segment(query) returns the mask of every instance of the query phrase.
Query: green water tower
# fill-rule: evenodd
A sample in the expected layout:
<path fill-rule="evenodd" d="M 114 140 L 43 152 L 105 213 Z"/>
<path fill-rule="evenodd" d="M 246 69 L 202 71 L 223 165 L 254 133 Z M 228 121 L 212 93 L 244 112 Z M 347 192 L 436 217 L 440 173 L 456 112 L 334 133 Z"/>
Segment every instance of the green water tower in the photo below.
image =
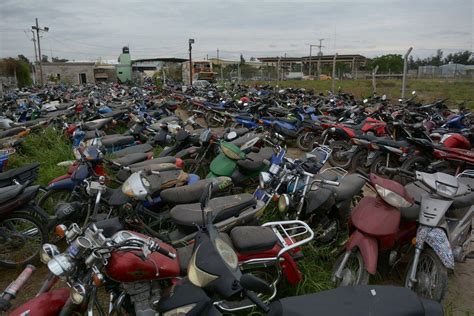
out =
<path fill-rule="evenodd" d="M 130 82 L 132 79 L 132 67 L 131 58 L 129 50 L 129 48 L 125 46 L 122 50 L 122 55 L 121 53 L 118 59 L 118 64 L 116 67 L 117 73 L 117 77 L 119 82 L 122 83 Z"/>

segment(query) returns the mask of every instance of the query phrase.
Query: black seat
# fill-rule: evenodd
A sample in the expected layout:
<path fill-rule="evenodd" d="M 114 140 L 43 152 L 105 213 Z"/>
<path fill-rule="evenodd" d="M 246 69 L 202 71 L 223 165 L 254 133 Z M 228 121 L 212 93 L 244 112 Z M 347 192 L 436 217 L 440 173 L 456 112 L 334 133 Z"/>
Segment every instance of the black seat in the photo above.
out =
<path fill-rule="evenodd" d="M 408 142 L 403 140 L 401 141 L 395 141 L 391 139 L 387 138 L 378 138 L 375 140 L 373 140 L 375 143 L 388 146 L 395 147 L 408 147 L 409 145 L 409 143 Z"/>
<path fill-rule="evenodd" d="M 251 159 L 248 159 L 238 160 L 237 163 L 238 166 L 246 171 L 256 171 L 262 169 L 265 165 L 265 160 L 269 161 L 273 155 L 274 153 L 273 149 L 269 147 L 262 147 L 258 153 L 251 152 L 246 156 Z"/>
<path fill-rule="evenodd" d="M 366 285 L 367 286 L 347 286 L 327 291 L 311 294 L 284 298 L 274 302 L 270 306 L 270 311 L 267 315 L 271 316 L 288 315 L 300 316 L 313 315 L 349 315 L 360 316 L 381 315 L 388 316 L 411 315 L 421 315 L 440 316 L 444 315 L 442 305 L 433 301 L 418 298 L 415 292 L 403 287 Z"/>
<path fill-rule="evenodd" d="M 13 184 L 14 179 L 18 181 L 19 183 L 23 183 L 28 180 L 35 181 L 37 177 L 40 164 L 38 163 L 32 163 L 0 173 L 0 187 L 4 187 Z"/>
<path fill-rule="evenodd" d="M 108 147 L 121 146 L 130 144 L 134 142 L 135 140 L 133 136 L 115 135 L 108 137 L 104 137 L 101 141 L 103 145 L 103 146 Z"/>
<path fill-rule="evenodd" d="M 3 203 L 14 198 L 20 194 L 23 191 L 24 187 L 25 186 L 19 185 L 12 185 L 2 188 L 0 188 L 0 203 Z"/>
<path fill-rule="evenodd" d="M 144 153 L 133 153 L 128 155 L 115 159 L 112 161 L 119 164 L 122 166 L 128 166 L 135 163 L 141 162 L 148 159 L 148 154 Z"/>
<path fill-rule="evenodd" d="M 218 222 L 233 216 L 238 216 L 241 212 L 247 208 L 255 205 L 256 201 L 253 195 L 247 193 L 211 199 L 208 205 L 208 209 L 215 215 L 214 222 Z M 170 212 L 170 217 L 176 224 L 193 227 L 196 225 L 202 225 L 202 212 L 200 203 L 196 203 L 192 204 L 188 204 L 178 205 L 172 208 Z"/>
<path fill-rule="evenodd" d="M 115 156 L 118 157 L 123 157 L 129 154 L 136 153 L 145 153 L 149 152 L 153 150 L 153 146 L 148 143 L 144 143 L 146 144 L 140 144 L 128 147 L 115 152 L 114 153 Z"/>
<path fill-rule="evenodd" d="M 164 157 L 156 158 L 133 164 L 128 167 L 133 168 L 142 168 L 146 166 L 158 164 L 169 163 L 173 163 L 173 165 L 176 161 L 176 158 L 171 156 L 168 156 Z"/>
<path fill-rule="evenodd" d="M 26 128 L 24 127 L 15 127 L 7 130 L 1 131 L 0 132 L 0 138 L 3 138 L 13 136 L 20 133 L 21 132 L 26 131 Z"/>
<path fill-rule="evenodd" d="M 278 241 L 277 237 L 271 228 L 267 227 L 255 226 L 242 226 L 240 227 L 236 227 L 231 230 L 230 235 L 233 244 L 236 250 L 242 253 L 260 252 L 271 249 L 275 246 Z"/>
<path fill-rule="evenodd" d="M 113 206 L 120 206 L 125 204 L 129 202 L 130 198 L 122 192 L 121 187 L 115 189 L 107 188 L 107 189 L 102 196 L 102 199 L 104 199 L 108 205 Z"/>
<path fill-rule="evenodd" d="M 414 220 L 418 219 L 420 211 L 420 206 L 421 200 L 423 196 L 428 194 L 429 190 L 421 181 L 416 181 L 406 185 L 405 188 L 408 194 L 414 199 L 414 203 L 408 207 L 400 208 L 401 216 L 403 219 L 410 220 Z"/>
<path fill-rule="evenodd" d="M 331 188 L 336 195 L 335 197 L 337 202 L 342 201 L 349 200 L 353 196 L 359 192 L 365 184 L 366 180 L 357 174 L 349 174 L 339 181 L 339 186 L 334 186 L 324 185 L 324 187 Z"/>
<path fill-rule="evenodd" d="M 111 122 L 112 122 L 113 119 L 111 118 L 103 118 L 105 119 L 100 119 L 87 122 L 86 122 L 82 125 L 82 129 L 86 131 L 93 131 L 96 129 L 100 129 L 104 127 Z"/>
<path fill-rule="evenodd" d="M 163 202 L 168 203 L 174 204 L 178 204 L 193 203 L 198 202 L 208 184 L 212 182 L 213 184 L 213 193 L 219 191 L 222 186 L 226 188 L 232 184 L 232 180 L 227 177 L 216 177 L 218 178 L 200 180 L 195 183 L 183 186 L 166 189 L 160 192 L 160 196 Z"/>
<path fill-rule="evenodd" d="M 97 136 L 102 137 L 106 135 L 105 132 L 101 131 L 100 130 L 98 136 L 95 130 L 91 130 L 89 131 L 85 131 L 85 134 L 83 140 L 88 140 L 96 138 Z"/>

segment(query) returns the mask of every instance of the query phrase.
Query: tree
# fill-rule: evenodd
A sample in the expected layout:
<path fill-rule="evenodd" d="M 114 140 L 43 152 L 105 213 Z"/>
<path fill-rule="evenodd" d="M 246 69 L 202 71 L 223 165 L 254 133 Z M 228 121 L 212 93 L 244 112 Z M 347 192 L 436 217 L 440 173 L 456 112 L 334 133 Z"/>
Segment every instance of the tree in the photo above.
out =
<path fill-rule="evenodd" d="M 443 51 L 440 49 L 438 49 L 435 56 L 433 56 L 429 62 L 430 65 L 439 66 L 441 66 L 443 63 Z"/>
<path fill-rule="evenodd" d="M 0 73 L 8 77 L 16 77 L 18 87 L 23 87 L 28 86 L 32 84 L 32 80 L 30 74 L 30 65 L 22 59 L 7 58 L 0 61 Z"/>
<path fill-rule="evenodd" d="M 27 57 L 21 54 L 19 55 L 18 56 L 18 60 L 23 61 L 28 64 L 30 64 L 30 62 Z"/>
<path fill-rule="evenodd" d="M 474 64 L 474 56 L 472 52 L 467 50 L 463 51 L 462 51 L 455 53 L 448 54 L 444 60 L 444 63 L 455 63 L 459 64 L 470 65 Z"/>
<path fill-rule="evenodd" d="M 379 70 L 378 71 L 382 73 L 385 72 L 401 73 L 403 70 L 403 59 L 401 55 L 395 54 L 387 54 L 389 55 L 384 55 L 374 58 L 368 63 L 369 69 L 374 69 L 377 65 L 379 66 Z"/>
<path fill-rule="evenodd" d="M 48 63 L 49 61 L 48 60 L 48 56 L 46 55 L 42 55 L 42 59 L 41 59 L 43 63 Z"/>
<path fill-rule="evenodd" d="M 241 65 L 245 64 L 245 60 L 242 53 L 241 55 L 240 53 L 240 63 Z"/>

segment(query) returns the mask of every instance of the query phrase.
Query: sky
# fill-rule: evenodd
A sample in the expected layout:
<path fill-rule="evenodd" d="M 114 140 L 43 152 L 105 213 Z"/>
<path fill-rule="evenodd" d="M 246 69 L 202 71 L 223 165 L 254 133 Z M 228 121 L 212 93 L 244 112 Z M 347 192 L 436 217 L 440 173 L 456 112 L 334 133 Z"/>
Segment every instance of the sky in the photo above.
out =
<path fill-rule="evenodd" d="M 199 59 L 215 57 L 219 48 L 221 59 L 238 59 L 241 53 L 245 58 L 269 56 L 309 56 L 310 44 L 320 44 L 318 39 L 322 38 L 322 54 L 360 54 L 370 57 L 391 53 L 403 54 L 412 45 L 414 57 L 424 57 L 434 54 L 437 48 L 447 53 L 462 50 L 472 50 L 474 29 L 474 0 L 353 0 L 349 1 L 289 0 L 132 0 L 0 0 L 0 57 L 16 56 L 22 54 L 34 60 L 31 27 L 38 17 L 40 27 L 49 26 L 49 32 L 41 34 L 41 47 L 43 55 L 65 58 L 72 60 L 116 60 L 123 46 L 129 46 L 132 59 L 159 57 L 188 57 L 188 38 L 194 38 L 193 57 Z M 313 52 L 319 49 L 313 46 Z"/>

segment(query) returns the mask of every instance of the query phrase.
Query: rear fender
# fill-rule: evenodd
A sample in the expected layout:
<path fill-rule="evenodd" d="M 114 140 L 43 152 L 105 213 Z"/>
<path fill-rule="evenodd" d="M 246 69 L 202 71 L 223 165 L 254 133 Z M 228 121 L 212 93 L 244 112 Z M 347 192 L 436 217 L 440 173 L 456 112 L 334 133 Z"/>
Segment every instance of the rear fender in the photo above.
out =
<path fill-rule="evenodd" d="M 417 232 L 416 243 L 417 241 L 417 248 L 422 248 L 425 242 L 433 249 L 440 259 L 445 267 L 449 269 L 454 269 L 454 258 L 450 244 L 447 236 L 445 232 L 442 228 L 436 227 L 431 227 L 423 225 L 420 225 Z"/>
<path fill-rule="evenodd" d="M 47 292 L 40 295 L 28 301 L 14 310 L 9 313 L 10 316 L 23 316 L 27 315 L 42 316 L 54 316 L 58 315 L 68 300 L 70 293 L 69 288 L 61 288 L 53 291 Z"/>
<path fill-rule="evenodd" d="M 350 236 L 350 238 L 346 248 L 348 251 L 352 250 L 356 247 L 359 249 L 362 255 L 366 269 L 370 274 L 374 274 L 377 270 L 378 252 L 378 247 L 377 240 L 373 237 L 364 234 L 357 230 Z"/>

